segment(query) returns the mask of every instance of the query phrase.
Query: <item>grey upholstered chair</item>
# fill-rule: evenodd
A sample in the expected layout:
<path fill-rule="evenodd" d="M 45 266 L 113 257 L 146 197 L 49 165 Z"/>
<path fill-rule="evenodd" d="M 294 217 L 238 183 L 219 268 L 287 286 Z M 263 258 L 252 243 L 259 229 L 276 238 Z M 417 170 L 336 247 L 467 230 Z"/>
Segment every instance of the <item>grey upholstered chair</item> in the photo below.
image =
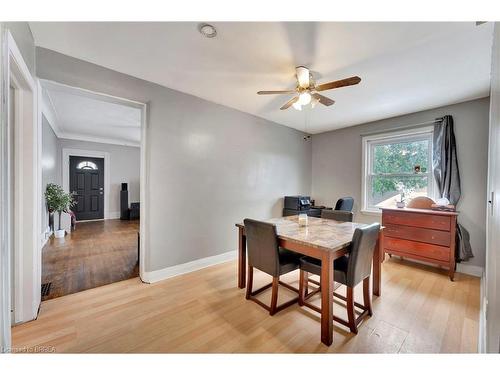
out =
<path fill-rule="evenodd" d="M 374 249 L 379 235 L 380 226 L 377 222 L 368 226 L 361 228 L 355 230 L 348 254 L 339 258 L 334 261 L 334 281 L 347 286 L 347 295 L 346 297 L 334 292 L 334 296 L 345 301 L 348 315 L 348 322 L 338 317 L 334 316 L 334 320 L 350 328 L 350 332 L 357 333 L 357 328 L 366 315 L 372 316 L 371 298 L 370 289 L 370 278 L 372 261 Z M 319 289 L 307 294 L 308 272 L 317 275 L 321 275 L 321 261 L 317 259 L 309 257 L 302 257 L 300 266 L 299 305 L 308 307 L 320 313 L 321 309 L 305 301 L 320 290 Z M 362 281 L 363 283 L 363 289 L 364 305 L 354 302 L 354 287 Z M 354 305 L 363 311 L 356 319 L 355 314 Z"/>
<path fill-rule="evenodd" d="M 280 284 L 298 294 L 299 290 L 279 280 L 280 276 L 295 270 L 299 268 L 300 260 L 300 255 L 294 252 L 279 247 L 276 226 L 273 224 L 245 218 L 244 223 L 248 249 L 248 276 L 246 294 L 246 299 L 252 300 L 266 309 L 272 315 L 293 304 L 299 301 L 297 297 L 277 307 L 278 293 L 278 288 Z M 253 284 L 253 271 L 254 267 L 272 276 L 274 281 L 252 292 Z M 272 286 L 271 306 L 268 306 L 253 297 Z"/>
<path fill-rule="evenodd" d="M 352 211 L 354 202 L 354 199 L 351 197 L 344 197 L 337 200 L 334 210 Z"/>
<path fill-rule="evenodd" d="M 353 218 L 353 213 L 349 211 L 323 209 L 321 212 L 321 218 L 328 219 L 345 222 L 352 222 Z"/>

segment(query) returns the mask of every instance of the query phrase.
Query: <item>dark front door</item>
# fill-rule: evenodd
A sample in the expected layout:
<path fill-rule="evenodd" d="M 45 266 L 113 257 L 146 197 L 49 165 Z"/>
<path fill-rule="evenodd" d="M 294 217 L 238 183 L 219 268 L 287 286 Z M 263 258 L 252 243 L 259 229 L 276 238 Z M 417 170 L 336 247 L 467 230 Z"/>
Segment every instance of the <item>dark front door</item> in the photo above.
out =
<path fill-rule="evenodd" d="M 70 156 L 70 191 L 75 193 L 76 204 L 72 209 L 74 212 L 77 220 L 92 220 L 104 218 L 104 159 L 100 158 L 73 156 Z"/>

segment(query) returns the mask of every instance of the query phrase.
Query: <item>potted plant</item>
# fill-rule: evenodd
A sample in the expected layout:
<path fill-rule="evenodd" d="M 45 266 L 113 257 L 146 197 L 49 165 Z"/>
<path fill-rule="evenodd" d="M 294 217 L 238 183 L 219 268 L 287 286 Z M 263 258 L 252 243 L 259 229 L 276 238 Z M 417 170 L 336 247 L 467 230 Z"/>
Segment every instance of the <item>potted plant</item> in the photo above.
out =
<path fill-rule="evenodd" d="M 414 189 L 412 188 L 407 188 L 404 184 L 403 182 L 398 182 L 396 185 L 397 192 L 398 190 L 400 194 L 400 199 L 396 201 L 396 204 L 398 208 L 404 208 L 405 206 L 405 202 L 410 196 L 414 191 Z"/>
<path fill-rule="evenodd" d="M 49 215 L 53 216 L 56 211 L 59 215 L 59 219 L 58 230 L 53 231 L 56 238 L 62 238 L 65 234 L 65 230 L 61 228 L 61 220 L 62 212 L 67 212 L 75 204 L 74 199 L 74 193 L 66 193 L 58 184 L 49 183 L 46 188 L 45 195 L 46 202 Z M 53 225 L 53 219 L 52 221 L 52 227 Z"/>

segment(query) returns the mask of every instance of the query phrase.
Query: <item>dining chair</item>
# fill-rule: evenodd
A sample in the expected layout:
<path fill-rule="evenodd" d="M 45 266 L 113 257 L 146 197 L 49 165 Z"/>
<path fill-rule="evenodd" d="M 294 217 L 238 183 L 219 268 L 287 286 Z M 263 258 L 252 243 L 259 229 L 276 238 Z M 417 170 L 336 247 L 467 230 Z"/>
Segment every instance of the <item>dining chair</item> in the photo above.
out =
<path fill-rule="evenodd" d="M 347 286 L 347 295 L 343 296 L 335 292 L 332 295 L 346 302 L 348 321 L 334 315 L 333 319 L 349 328 L 351 332 L 357 334 L 359 325 L 367 315 L 372 316 L 372 311 L 370 287 L 370 283 L 371 267 L 374 249 L 379 235 L 380 226 L 378 222 L 362 228 L 356 228 L 353 237 L 348 254 L 335 260 L 333 265 L 334 269 L 334 281 Z M 321 275 L 321 261 L 317 259 L 309 257 L 302 257 L 300 264 L 299 305 L 308 307 L 320 313 L 322 309 L 306 301 L 311 297 L 318 292 L 318 289 L 310 293 L 306 292 L 309 272 L 316 275 Z M 361 282 L 363 282 L 363 305 L 354 301 L 354 287 Z M 356 306 L 363 311 L 356 319 L 354 307 Z"/>
<path fill-rule="evenodd" d="M 344 197 L 337 200 L 334 210 L 352 211 L 354 202 L 354 199 L 351 197 Z"/>
<path fill-rule="evenodd" d="M 321 212 L 321 218 L 339 221 L 346 222 L 352 222 L 353 218 L 353 213 L 349 211 L 337 210 L 333 210 L 323 209 Z"/>
<path fill-rule="evenodd" d="M 248 249 L 248 273 L 246 295 L 246 299 L 253 301 L 265 308 L 272 315 L 297 302 L 298 297 L 277 306 L 279 284 L 299 294 L 299 290 L 284 282 L 280 281 L 280 276 L 295 270 L 299 268 L 301 255 L 286 249 L 279 247 L 276 226 L 273 224 L 245 218 L 244 223 Z M 254 267 L 272 276 L 273 278 L 272 282 L 262 287 L 255 291 L 252 291 L 253 285 L 253 275 Z M 270 307 L 254 297 L 270 287 L 272 287 L 271 303 Z"/>

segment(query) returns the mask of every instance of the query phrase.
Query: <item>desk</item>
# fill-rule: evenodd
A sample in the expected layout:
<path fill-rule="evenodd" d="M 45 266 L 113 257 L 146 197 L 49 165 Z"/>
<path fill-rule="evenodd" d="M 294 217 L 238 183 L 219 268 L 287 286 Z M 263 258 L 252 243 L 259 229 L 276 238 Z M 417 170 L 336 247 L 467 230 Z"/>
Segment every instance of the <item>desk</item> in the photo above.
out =
<path fill-rule="evenodd" d="M 321 283 L 321 341 L 328 346 L 333 343 L 333 288 L 334 284 L 333 275 L 333 261 L 346 254 L 356 228 L 366 226 L 366 224 L 336 221 L 322 218 L 308 217 L 308 227 L 300 227 L 298 223 L 298 215 L 265 220 L 276 225 L 279 242 L 279 246 L 302 254 L 322 260 Z M 246 288 L 246 240 L 244 224 L 238 223 L 238 230 L 238 288 Z M 373 294 L 377 296 L 381 295 L 381 267 L 382 257 L 378 239 L 373 258 Z"/>

